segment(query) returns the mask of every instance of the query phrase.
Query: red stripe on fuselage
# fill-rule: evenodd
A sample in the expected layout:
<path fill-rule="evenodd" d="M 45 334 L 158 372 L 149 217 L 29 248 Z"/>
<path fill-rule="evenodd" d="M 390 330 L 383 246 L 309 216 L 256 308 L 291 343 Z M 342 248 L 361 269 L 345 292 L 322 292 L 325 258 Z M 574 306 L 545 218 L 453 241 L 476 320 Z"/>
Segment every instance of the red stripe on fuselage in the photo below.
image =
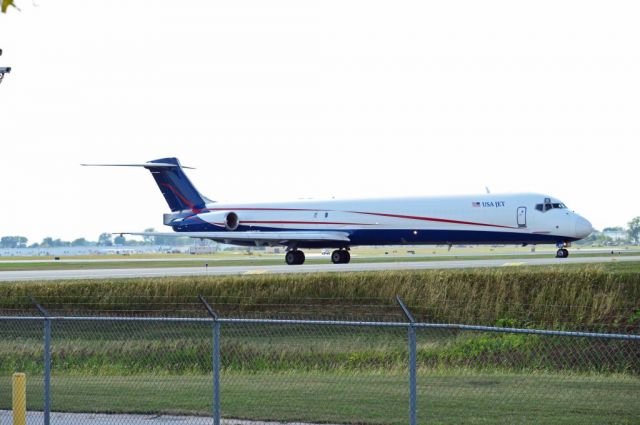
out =
<path fill-rule="evenodd" d="M 238 208 L 206 208 L 202 211 L 227 211 L 231 210 L 236 211 L 333 211 L 335 210 L 315 209 L 309 209 L 287 208 L 259 208 L 243 207 Z"/>
<path fill-rule="evenodd" d="M 513 229 L 517 227 L 503 225 L 474 222 L 458 220 L 418 216 L 404 215 L 385 213 L 366 212 L 356 211 L 341 211 L 318 208 L 313 209 L 291 208 L 253 207 L 241 207 L 239 208 L 206 208 L 201 210 L 201 212 L 208 211 L 303 211 L 324 212 L 328 211 L 333 212 L 343 212 L 368 215 L 416 220 L 466 225 L 470 225 L 502 228 Z M 280 222 L 274 221 L 266 221 L 262 223 L 300 224 L 324 224 L 321 222 L 292 222 L 284 221 Z M 372 225 L 374 224 L 356 223 L 325 223 L 328 224 L 363 225 Z M 254 221 L 254 223 L 260 223 L 260 221 Z M 241 222 L 247 223 L 245 220 Z"/>
<path fill-rule="evenodd" d="M 447 219 L 427 217 L 402 215 L 383 213 L 362 212 L 356 211 L 349 211 L 347 212 L 361 214 L 387 217 L 408 219 L 426 221 L 439 222 L 457 224 L 471 225 L 493 227 L 506 228 L 513 229 L 516 227 L 508 226 L 482 223 Z"/>
<path fill-rule="evenodd" d="M 372 223 L 361 223 L 339 222 L 327 222 L 305 221 L 274 221 L 270 220 L 266 221 L 260 221 L 256 220 L 248 221 L 241 220 L 239 224 L 296 224 L 317 225 L 321 224 L 328 225 L 360 225 L 364 226 L 375 225 Z"/>

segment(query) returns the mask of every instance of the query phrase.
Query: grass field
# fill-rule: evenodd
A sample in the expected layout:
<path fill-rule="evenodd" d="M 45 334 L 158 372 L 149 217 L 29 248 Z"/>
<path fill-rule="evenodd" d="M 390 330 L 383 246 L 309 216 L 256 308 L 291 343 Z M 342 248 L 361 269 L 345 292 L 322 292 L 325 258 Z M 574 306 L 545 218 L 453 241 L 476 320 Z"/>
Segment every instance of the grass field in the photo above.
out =
<path fill-rule="evenodd" d="M 611 262 L 604 265 L 572 267 L 516 267 L 475 270 L 442 270 L 336 273 L 295 275 L 203 276 L 144 279 L 82 280 L 62 282 L 40 282 L 4 283 L 0 285 L 0 314 L 36 314 L 30 295 L 56 314 L 97 314 L 168 315 L 185 314 L 202 316 L 206 313 L 196 296 L 203 294 L 222 316 L 251 316 L 290 318 L 342 318 L 376 320 L 404 320 L 395 300 L 397 294 L 408 304 L 419 319 L 433 322 L 466 323 L 491 325 L 506 320 L 513 325 L 563 328 L 620 329 L 637 332 L 640 325 L 640 263 Z"/>
<path fill-rule="evenodd" d="M 407 369 L 406 329 L 396 328 L 290 325 L 224 324 L 222 328 L 222 346 L 221 367 L 226 370 L 257 373 L 297 371 L 319 372 L 369 372 L 382 374 Z M 142 373 L 195 375 L 211 372 L 211 323 L 88 322 L 54 322 L 53 330 L 52 358 L 57 372 L 81 375 L 133 375 Z M 567 371 L 586 373 L 627 373 L 640 375 L 640 342 L 616 340 L 568 338 L 547 336 L 466 332 L 449 329 L 419 329 L 418 334 L 417 353 L 418 367 L 422 369 L 444 369 L 462 367 L 475 370 L 534 371 Z M 33 322 L 2 321 L 0 331 L 0 373 L 10 373 L 17 370 L 32 374 L 42 373 L 43 348 L 41 323 Z"/>
<path fill-rule="evenodd" d="M 537 424 L 542 423 L 565 424 L 636 424 L 640 413 L 640 406 L 637 402 L 640 391 L 640 380 L 635 377 L 613 375 L 605 376 L 558 374 L 474 373 L 466 371 L 421 373 L 418 378 L 418 423 L 455 424 Z M 407 375 L 358 373 L 348 374 L 322 373 L 251 374 L 234 372 L 221 374 L 222 417 L 271 420 L 364 424 L 406 424 L 408 415 Z M 110 412 L 169 413 L 207 415 L 211 412 L 212 384 L 210 375 L 160 377 L 152 375 L 139 375 L 132 377 L 82 377 L 59 374 L 52 377 L 52 403 L 54 411 L 81 412 Z M 29 409 L 42 409 L 42 377 L 29 375 L 28 396 Z M 3 390 L 0 394 L 0 408 L 9 408 L 9 393 Z M 0 375 L 0 388 L 8 388 L 10 377 Z"/>
<path fill-rule="evenodd" d="M 404 272 L 142 279 L 1 284 L 0 289 L 0 312 L 37 315 L 28 294 L 56 314 L 206 315 L 196 296 L 202 293 L 223 316 L 273 316 L 321 318 L 340 317 L 405 321 L 393 298 L 398 293 L 421 320 L 530 327 L 577 328 L 638 332 L 640 325 L 640 272 L 624 263 L 603 266 L 520 268 Z M 640 343 L 636 342 L 419 329 L 417 342 L 419 423 L 456 424 L 533 423 L 586 424 L 635 424 L 640 416 Z M 407 329 L 223 324 L 221 337 L 222 397 L 223 416 L 254 419 L 363 424 L 395 424 L 408 423 Z M 62 321 L 53 323 L 52 361 L 53 411 L 168 413 L 207 415 L 212 407 L 211 323 L 81 322 Z M 42 407 L 42 322 L 0 321 L 0 409 L 9 407 L 9 374 L 22 370 L 29 376 L 29 404 L 34 410 Z"/>

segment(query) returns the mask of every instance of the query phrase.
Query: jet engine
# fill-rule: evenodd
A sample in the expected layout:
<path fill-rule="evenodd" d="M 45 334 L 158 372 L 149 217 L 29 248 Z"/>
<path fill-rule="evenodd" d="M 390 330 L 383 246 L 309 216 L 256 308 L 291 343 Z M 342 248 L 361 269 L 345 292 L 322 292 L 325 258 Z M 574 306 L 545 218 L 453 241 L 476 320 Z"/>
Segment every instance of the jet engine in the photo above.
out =
<path fill-rule="evenodd" d="M 239 217 L 236 212 L 230 211 L 216 211 L 214 212 L 210 212 L 199 214 L 198 218 L 203 219 L 202 220 L 215 225 L 223 225 L 227 230 L 232 231 L 236 230 L 240 223 Z"/>

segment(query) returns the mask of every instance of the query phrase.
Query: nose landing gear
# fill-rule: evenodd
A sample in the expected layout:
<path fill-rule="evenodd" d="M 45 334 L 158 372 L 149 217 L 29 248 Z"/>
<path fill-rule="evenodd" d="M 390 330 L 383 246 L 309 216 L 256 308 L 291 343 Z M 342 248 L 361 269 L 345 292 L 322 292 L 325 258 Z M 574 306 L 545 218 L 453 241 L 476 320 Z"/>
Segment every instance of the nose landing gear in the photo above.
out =
<path fill-rule="evenodd" d="M 556 258 L 567 258 L 569 255 L 569 251 L 565 248 L 562 248 L 558 249 L 556 254 Z"/>

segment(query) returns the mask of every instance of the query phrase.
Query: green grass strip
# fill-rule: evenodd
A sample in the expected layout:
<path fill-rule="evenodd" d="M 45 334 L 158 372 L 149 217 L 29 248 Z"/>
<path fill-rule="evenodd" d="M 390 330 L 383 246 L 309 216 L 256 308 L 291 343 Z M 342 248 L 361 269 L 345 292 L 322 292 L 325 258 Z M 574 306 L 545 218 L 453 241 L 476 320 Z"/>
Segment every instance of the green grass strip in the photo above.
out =
<path fill-rule="evenodd" d="M 517 374 L 495 373 L 481 374 L 464 371 L 422 373 L 418 380 L 418 417 L 420 423 L 451 424 L 489 424 L 504 423 L 533 424 L 548 423 L 569 425 L 604 424 L 635 424 L 640 416 L 640 404 L 636 402 L 640 393 L 640 379 L 621 376 L 554 374 Z M 401 374 L 363 374 L 297 373 L 263 374 L 222 373 L 222 417 L 264 420 L 368 424 L 406 424 L 408 420 L 408 378 Z M 146 375 L 127 377 L 79 377 L 54 374 L 52 381 L 53 411 L 78 412 L 134 413 L 209 415 L 211 411 L 211 375 L 162 377 Z M 35 376 L 28 376 L 28 408 L 38 410 L 42 409 L 42 378 Z M 3 390 L 0 394 L 0 408 L 9 408 L 11 394 Z M 9 388 L 10 376 L 0 376 L 0 388 Z"/>

